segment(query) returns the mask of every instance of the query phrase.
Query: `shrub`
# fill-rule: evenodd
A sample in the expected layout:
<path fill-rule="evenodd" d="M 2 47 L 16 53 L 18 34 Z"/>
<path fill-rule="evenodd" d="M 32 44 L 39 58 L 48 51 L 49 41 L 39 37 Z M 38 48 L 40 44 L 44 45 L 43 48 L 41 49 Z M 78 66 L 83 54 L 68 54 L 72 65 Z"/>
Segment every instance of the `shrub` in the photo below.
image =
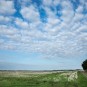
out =
<path fill-rule="evenodd" d="M 87 58 L 84 62 L 83 60 L 82 66 L 85 71 L 87 71 Z"/>

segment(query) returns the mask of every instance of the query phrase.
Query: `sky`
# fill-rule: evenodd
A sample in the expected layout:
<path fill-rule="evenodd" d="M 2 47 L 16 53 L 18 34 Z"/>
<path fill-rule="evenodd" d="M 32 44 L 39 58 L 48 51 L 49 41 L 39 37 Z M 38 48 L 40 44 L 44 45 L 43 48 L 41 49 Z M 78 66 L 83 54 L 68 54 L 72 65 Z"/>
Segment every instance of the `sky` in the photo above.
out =
<path fill-rule="evenodd" d="M 71 69 L 82 69 L 81 65 L 84 60 L 87 59 L 87 0 L 0 0 L 0 70 L 52 70 Z"/>

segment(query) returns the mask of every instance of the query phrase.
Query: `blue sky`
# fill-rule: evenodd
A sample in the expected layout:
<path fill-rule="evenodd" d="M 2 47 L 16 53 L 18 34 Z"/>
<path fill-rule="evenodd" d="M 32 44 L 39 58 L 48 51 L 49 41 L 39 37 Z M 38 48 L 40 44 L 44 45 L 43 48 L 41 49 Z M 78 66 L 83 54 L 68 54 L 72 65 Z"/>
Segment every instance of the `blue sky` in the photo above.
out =
<path fill-rule="evenodd" d="M 0 0 L 0 70 L 6 70 L 4 69 L 11 70 L 18 70 L 16 69 L 25 70 L 41 70 L 68 69 L 81 69 L 81 64 L 86 58 L 87 60 L 87 0 Z"/>

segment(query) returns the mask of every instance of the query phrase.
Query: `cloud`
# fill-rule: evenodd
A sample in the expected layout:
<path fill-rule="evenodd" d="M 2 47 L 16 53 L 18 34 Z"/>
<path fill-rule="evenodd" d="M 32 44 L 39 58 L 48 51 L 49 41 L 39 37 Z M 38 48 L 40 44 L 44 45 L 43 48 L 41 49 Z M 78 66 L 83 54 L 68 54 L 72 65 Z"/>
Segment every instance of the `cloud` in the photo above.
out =
<path fill-rule="evenodd" d="M 30 22 L 36 22 L 37 20 L 37 23 L 39 19 L 40 21 L 39 17 L 39 13 L 37 9 L 32 5 L 28 7 L 24 7 L 22 8 L 20 13 L 21 13 L 24 18 Z"/>
<path fill-rule="evenodd" d="M 0 16 L 0 23 L 7 23 L 11 21 L 10 18 L 4 16 Z"/>
<path fill-rule="evenodd" d="M 68 23 L 71 22 L 72 19 L 74 15 L 74 12 L 73 7 L 70 1 L 66 1 L 68 2 L 64 1 L 61 3 L 62 7 L 62 14 L 61 19 L 65 22 L 67 23 L 68 21 Z"/>
<path fill-rule="evenodd" d="M 87 27 L 87 19 L 86 21 L 87 15 L 83 13 L 85 9 L 83 4 L 79 4 L 79 6 L 78 7 L 74 9 L 73 6 L 72 2 L 70 1 L 51 0 L 47 1 L 48 0 L 43 0 L 41 6 L 39 7 L 36 6 L 36 4 L 32 4 L 29 0 L 29 2 L 28 6 L 26 2 L 25 1 L 24 6 L 22 3 L 20 11 L 19 11 L 23 18 L 16 17 L 12 16 L 12 18 L 11 18 L 8 16 L 3 16 L 3 14 L 8 10 L 5 10 L 1 9 L 1 13 L 3 10 L 4 13 L 1 14 L 0 19 L 2 22 L 0 25 L 0 48 L 4 49 L 13 49 L 21 51 L 34 52 L 43 53 L 41 54 L 47 55 L 44 57 L 58 57 L 56 56 L 64 57 L 75 56 L 86 55 L 87 53 Z M 40 16 L 40 12 L 39 9 L 42 8 L 43 8 L 46 13 L 46 22 L 42 22 Z M 10 4 L 12 4 L 9 8 L 11 8 L 11 12 L 8 11 L 8 14 L 13 14 L 15 11 L 13 7 L 13 5 L 12 1 L 9 1 Z M 0 3 L 8 4 L 7 3 L 8 1 L 4 1 Z M 7 8 L 6 4 L 3 8 L 6 9 L 8 9 Z M 60 16 L 56 13 L 60 12 L 61 14 L 61 16 Z M 8 24 L 4 24 L 3 21 L 8 22 Z M 61 9 L 59 10 L 57 9 L 61 6 Z M 41 15 L 45 15 L 43 14 L 45 13 L 41 14 Z M 81 3 L 83 3 L 82 1 Z M 57 7 L 58 5 L 59 7 Z M 11 20 L 11 23 L 10 21 Z"/>
<path fill-rule="evenodd" d="M 15 21 L 15 23 L 18 27 L 26 29 L 27 28 L 29 28 L 29 24 L 21 19 L 20 18 L 16 18 Z"/>
<path fill-rule="evenodd" d="M 0 1 L 0 14 L 5 15 L 10 15 L 14 14 L 16 10 L 15 10 L 13 1 L 9 1 L 4 0 Z"/>

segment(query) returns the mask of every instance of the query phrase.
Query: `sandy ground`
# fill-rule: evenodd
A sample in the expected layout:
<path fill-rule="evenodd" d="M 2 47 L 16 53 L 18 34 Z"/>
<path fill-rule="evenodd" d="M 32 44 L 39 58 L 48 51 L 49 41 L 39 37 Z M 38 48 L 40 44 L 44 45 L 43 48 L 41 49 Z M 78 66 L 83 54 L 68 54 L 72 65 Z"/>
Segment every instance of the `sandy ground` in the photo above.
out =
<path fill-rule="evenodd" d="M 30 77 L 34 76 L 35 77 L 39 75 L 49 74 L 54 73 L 60 73 L 60 76 L 68 77 L 68 81 L 69 80 L 77 79 L 78 78 L 77 71 L 0 71 L 0 76 L 9 77 L 9 76 L 14 77 Z"/>
<path fill-rule="evenodd" d="M 66 76 L 64 77 L 68 78 L 68 81 L 74 80 L 78 78 L 77 71 L 73 72 L 62 73 L 61 76 Z"/>

